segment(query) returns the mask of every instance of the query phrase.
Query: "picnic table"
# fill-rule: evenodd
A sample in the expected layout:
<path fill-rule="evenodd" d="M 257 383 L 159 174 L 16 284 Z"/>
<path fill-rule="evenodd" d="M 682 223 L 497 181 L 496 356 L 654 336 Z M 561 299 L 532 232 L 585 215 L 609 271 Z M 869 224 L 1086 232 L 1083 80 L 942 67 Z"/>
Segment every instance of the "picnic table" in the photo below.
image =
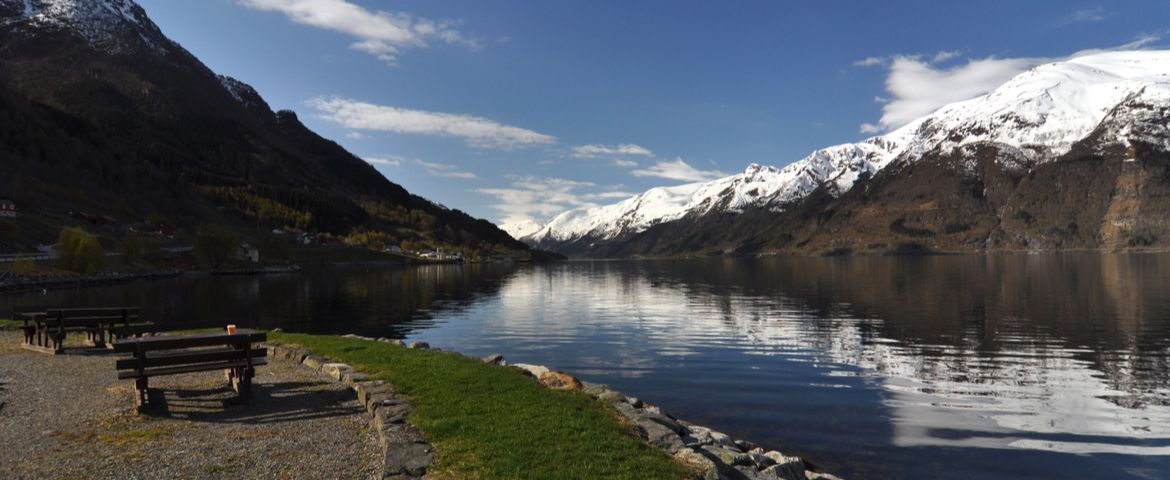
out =
<path fill-rule="evenodd" d="M 140 410 L 149 405 L 148 387 L 149 377 L 218 370 L 225 370 L 232 387 L 242 400 L 251 398 L 251 382 L 255 372 L 255 367 L 266 364 L 267 349 L 253 344 L 266 341 L 266 332 L 240 328 L 234 334 L 227 331 L 159 336 L 123 338 L 113 341 L 114 352 L 131 353 L 131 357 L 116 360 L 117 379 L 134 379 L 136 390 L 135 404 Z"/>
<path fill-rule="evenodd" d="M 85 331 L 87 344 L 94 346 L 106 346 L 108 339 L 112 340 L 111 331 L 118 327 L 127 327 L 140 321 L 139 309 L 131 307 L 65 308 L 27 308 L 14 309 L 14 315 L 23 321 L 23 330 L 25 338 L 24 347 L 32 350 L 56 354 L 62 351 L 67 333 L 71 331 Z"/>

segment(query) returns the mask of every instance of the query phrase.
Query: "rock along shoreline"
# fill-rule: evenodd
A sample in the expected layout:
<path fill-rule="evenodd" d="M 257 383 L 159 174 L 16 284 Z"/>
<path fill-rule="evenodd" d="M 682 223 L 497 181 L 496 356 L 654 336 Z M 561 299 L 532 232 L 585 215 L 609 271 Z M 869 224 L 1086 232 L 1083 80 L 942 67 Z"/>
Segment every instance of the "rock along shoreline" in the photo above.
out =
<path fill-rule="evenodd" d="M 481 358 L 484 363 L 516 368 L 547 388 L 581 391 L 611 406 L 633 429 L 642 440 L 679 461 L 696 469 L 702 480 L 841 480 L 834 475 L 814 471 L 800 458 L 761 448 L 750 441 L 738 439 L 706 427 L 678 419 L 658 407 L 612 389 L 605 385 L 581 381 L 568 373 L 533 364 L 508 364 L 502 355 L 494 354 Z M 381 437 L 386 459 L 386 478 L 413 478 L 423 475 L 434 453 L 419 431 L 404 421 L 409 408 L 404 399 L 393 394 L 393 387 L 382 382 L 367 382 L 364 375 L 352 371 L 352 367 L 342 364 L 334 364 L 306 352 L 278 347 L 277 356 L 294 359 L 316 368 L 336 379 L 352 385 L 369 408 Z M 347 334 L 343 338 L 390 343 L 413 349 L 431 349 L 427 343 L 418 341 L 407 344 L 403 341 Z M 375 397 L 390 396 L 388 404 L 397 406 L 383 411 Z M 379 413 L 391 412 L 392 421 L 385 421 Z M 394 450 L 403 448 L 407 451 L 396 454 Z M 458 352 L 445 351 L 452 354 L 464 355 Z"/>

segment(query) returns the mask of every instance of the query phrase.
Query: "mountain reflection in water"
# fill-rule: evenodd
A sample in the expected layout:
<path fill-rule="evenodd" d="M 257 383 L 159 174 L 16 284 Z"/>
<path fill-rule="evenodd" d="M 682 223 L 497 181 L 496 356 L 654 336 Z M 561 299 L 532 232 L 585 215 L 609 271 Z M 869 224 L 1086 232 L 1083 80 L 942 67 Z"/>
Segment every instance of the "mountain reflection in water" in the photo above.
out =
<path fill-rule="evenodd" d="M 220 316 L 263 326 L 323 332 L 405 337 L 472 354 L 502 353 L 512 362 L 543 363 L 639 396 L 685 418 L 809 459 L 827 471 L 858 478 L 963 478 L 1170 477 L 1170 255 L 1066 255 L 881 258 L 799 258 L 573 262 L 531 266 L 437 266 L 389 269 L 338 269 L 279 277 L 187 279 L 139 283 L 38 296 L 0 296 L 0 303 L 141 303 L 149 313 L 181 319 Z"/>

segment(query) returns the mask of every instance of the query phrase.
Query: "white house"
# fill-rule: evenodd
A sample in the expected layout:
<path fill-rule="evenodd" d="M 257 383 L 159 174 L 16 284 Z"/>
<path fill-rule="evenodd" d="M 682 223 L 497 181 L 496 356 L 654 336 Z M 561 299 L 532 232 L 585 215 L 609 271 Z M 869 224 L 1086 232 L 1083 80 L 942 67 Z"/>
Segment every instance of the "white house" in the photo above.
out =
<path fill-rule="evenodd" d="M 248 260 L 255 263 L 260 261 L 260 250 L 246 243 L 244 243 L 239 246 L 237 253 L 237 258 L 244 260 Z"/>

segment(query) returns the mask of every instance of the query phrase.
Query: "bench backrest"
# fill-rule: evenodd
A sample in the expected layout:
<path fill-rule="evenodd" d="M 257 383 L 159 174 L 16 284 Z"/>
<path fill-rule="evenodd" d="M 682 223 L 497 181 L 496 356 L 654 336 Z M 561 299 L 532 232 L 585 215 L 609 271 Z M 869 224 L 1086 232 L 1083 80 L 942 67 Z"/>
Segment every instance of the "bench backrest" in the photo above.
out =
<path fill-rule="evenodd" d="M 42 313 L 48 310 L 57 308 L 59 307 L 43 306 L 12 306 L 12 319 L 20 319 L 25 313 Z"/>
<path fill-rule="evenodd" d="M 240 333 L 228 336 L 224 336 L 220 334 L 195 334 L 163 336 L 126 340 L 118 340 L 114 342 L 114 352 L 145 352 L 149 351 L 221 346 L 227 346 L 239 348 L 251 348 L 252 344 L 266 341 L 266 332 L 252 332 L 250 333 Z"/>
<path fill-rule="evenodd" d="M 263 364 L 263 360 L 267 355 L 267 349 L 263 348 L 242 349 L 227 347 L 223 348 L 210 348 L 157 352 L 152 355 L 143 355 L 119 359 L 115 362 L 117 370 L 133 370 L 145 372 L 147 368 L 183 365 L 216 364 L 223 362 L 242 361 L 251 361 L 251 364 Z"/>
<path fill-rule="evenodd" d="M 45 324 L 52 328 L 86 327 L 106 325 L 116 323 L 130 324 L 139 322 L 139 309 L 127 307 L 108 307 L 104 308 L 56 308 L 46 310 Z"/>
<path fill-rule="evenodd" d="M 127 337 L 158 333 L 217 328 L 222 329 L 226 328 L 227 322 L 221 321 L 202 321 L 198 322 L 175 322 L 155 323 L 114 327 L 109 331 L 114 335 L 118 337 Z"/>

